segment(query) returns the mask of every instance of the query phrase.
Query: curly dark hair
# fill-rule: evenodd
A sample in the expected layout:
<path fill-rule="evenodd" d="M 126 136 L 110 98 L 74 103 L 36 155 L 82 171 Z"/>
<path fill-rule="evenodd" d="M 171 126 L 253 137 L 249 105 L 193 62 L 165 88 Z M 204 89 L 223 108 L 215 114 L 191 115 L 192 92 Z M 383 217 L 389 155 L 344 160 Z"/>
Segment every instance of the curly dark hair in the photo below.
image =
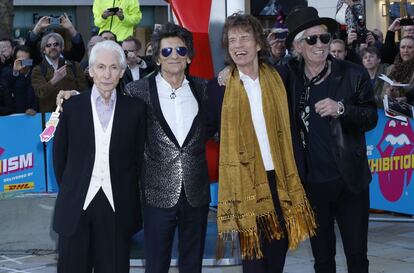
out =
<path fill-rule="evenodd" d="M 236 28 L 240 28 L 247 32 L 252 33 L 255 39 L 256 43 L 258 43 L 261 49 L 258 53 L 259 62 L 267 62 L 269 58 L 270 47 L 267 40 L 262 26 L 258 19 L 253 16 L 248 14 L 244 14 L 239 12 L 240 13 L 235 13 L 227 17 L 226 21 L 224 25 L 222 36 L 222 47 L 225 51 L 225 61 L 233 66 L 235 65 L 232 59 L 228 50 L 229 42 L 228 37 L 228 33 L 230 29 Z"/>
<path fill-rule="evenodd" d="M 177 37 L 181 39 L 185 44 L 187 48 L 188 52 L 188 58 L 191 59 L 194 57 L 195 52 L 193 46 L 193 37 L 192 33 L 185 28 L 175 24 L 169 22 L 169 23 L 164 24 L 159 28 L 155 29 L 152 35 L 151 40 L 152 50 L 153 48 L 152 59 L 156 64 L 160 55 L 161 47 L 161 40 L 167 38 L 173 37 Z"/>

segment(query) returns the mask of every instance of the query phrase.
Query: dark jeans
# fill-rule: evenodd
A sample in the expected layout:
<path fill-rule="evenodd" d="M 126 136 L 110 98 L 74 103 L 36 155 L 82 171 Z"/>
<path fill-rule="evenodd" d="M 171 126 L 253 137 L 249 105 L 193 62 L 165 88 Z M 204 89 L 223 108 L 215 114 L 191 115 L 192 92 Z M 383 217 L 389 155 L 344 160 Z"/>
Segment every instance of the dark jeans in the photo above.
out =
<path fill-rule="evenodd" d="M 336 238 L 334 228 L 334 222 L 337 222 L 341 235 L 349 273 L 368 273 L 368 269 L 369 263 L 367 257 L 367 241 L 369 210 L 369 187 L 358 193 L 351 193 L 341 179 L 336 181 L 323 183 L 308 183 L 307 188 L 308 196 L 315 212 L 318 227 L 316 236 L 311 239 L 312 252 L 315 259 L 314 269 L 316 273 L 336 273 L 336 267 L 335 258 L 336 250 Z"/>
<path fill-rule="evenodd" d="M 250 260 L 243 260 L 242 263 L 243 269 L 243 273 L 282 273 L 284 267 L 288 245 L 287 232 L 284 224 L 284 220 L 280 205 L 276 187 L 275 172 L 273 171 L 268 171 L 267 174 L 270 188 L 276 212 L 279 220 L 282 226 L 283 231 L 285 235 L 281 240 L 273 240 L 269 242 L 259 230 L 260 234 L 260 238 L 262 251 L 264 256 L 262 259 Z"/>
<path fill-rule="evenodd" d="M 94 273 L 129 273 L 129 258 L 131 237 L 123 233 L 116 229 L 116 219 L 115 214 L 107 198 L 101 188 L 86 210 L 82 214 L 76 230 L 74 234 L 70 236 L 59 236 L 58 247 L 58 260 L 57 273 L 92 273 L 92 267 Z"/>
<path fill-rule="evenodd" d="M 207 224 L 208 208 L 208 204 L 201 207 L 192 207 L 188 202 L 183 193 L 177 204 L 171 208 L 157 208 L 148 206 L 144 206 L 144 232 L 145 256 L 146 260 L 145 269 L 145 273 L 168 273 L 171 260 L 171 254 L 176 227 L 178 226 L 178 237 L 179 241 L 178 245 L 179 255 L 178 267 L 180 273 L 201 273 L 204 248 Z"/>

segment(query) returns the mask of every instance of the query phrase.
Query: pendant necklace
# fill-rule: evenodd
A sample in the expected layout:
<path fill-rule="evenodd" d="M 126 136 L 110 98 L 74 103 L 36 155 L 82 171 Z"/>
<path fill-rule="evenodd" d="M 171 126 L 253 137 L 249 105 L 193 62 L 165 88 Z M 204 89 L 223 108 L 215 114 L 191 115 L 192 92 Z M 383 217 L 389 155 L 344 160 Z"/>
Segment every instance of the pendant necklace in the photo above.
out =
<path fill-rule="evenodd" d="M 170 99 L 171 97 L 171 99 L 175 99 L 176 98 L 176 94 L 175 93 L 177 89 L 171 89 Z"/>

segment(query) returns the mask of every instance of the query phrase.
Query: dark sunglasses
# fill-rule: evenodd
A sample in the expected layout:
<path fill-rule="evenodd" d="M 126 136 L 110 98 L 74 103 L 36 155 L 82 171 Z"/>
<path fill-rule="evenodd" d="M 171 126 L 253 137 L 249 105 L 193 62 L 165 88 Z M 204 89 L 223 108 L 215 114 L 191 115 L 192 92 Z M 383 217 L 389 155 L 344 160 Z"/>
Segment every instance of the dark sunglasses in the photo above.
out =
<path fill-rule="evenodd" d="M 327 33 L 319 35 L 311 35 L 304 38 L 301 40 L 305 40 L 308 45 L 315 45 L 317 42 L 318 37 L 322 44 L 328 44 L 330 42 L 331 38 L 331 34 Z"/>
<path fill-rule="evenodd" d="M 48 49 L 49 48 L 53 46 L 54 47 L 58 47 L 59 45 L 59 43 L 57 42 L 53 43 L 48 43 L 45 45 Z"/>
<path fill-rule="evenodd" d="M 172 54 L 173 50 L 173 48 L 171 47 L 161 48 L 161 54 L 162 56 L 167 58 L 168 57 Z M 179 56 L 184 57 L 187 55 L 188 51 L 189 50 L 185 47 L 175 47 L 176 52 Z"/>

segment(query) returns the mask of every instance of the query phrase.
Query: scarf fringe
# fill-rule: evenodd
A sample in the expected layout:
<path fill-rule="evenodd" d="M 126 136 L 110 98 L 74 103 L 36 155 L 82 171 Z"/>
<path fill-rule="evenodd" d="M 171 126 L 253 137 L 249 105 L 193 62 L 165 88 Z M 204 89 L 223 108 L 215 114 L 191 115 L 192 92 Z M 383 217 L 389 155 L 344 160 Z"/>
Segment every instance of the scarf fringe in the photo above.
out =
<path fill-rule="evenodd" d="M 281 239 L 283 236 L 283 232 L 279 221 L 277 215 L 273 212 L 268 214 L 259 216 L 257 218 L 257 224 L 260 230 L 260 231 L 264 232 L 265 237 L 268 241 Z"/>
<path fill-rule="evenodd" d="M 235 243 L 236 235 L 238 235 L 240 245 L 241 255 L 243 259 L 258 259 L 263 258 L 263 254 L 261 250 L 259 237 L 257 229 L 248 229 L 250 230 L 235 231 L 231 231 L 227 232 L 219 233 L 216 243 L 216 259 L 220 259 L 224 257 L 225 252 L 226 248 L 226 241 L 231 241 L 231 255 L 234 256 Z M 283 232 L 275 213 L 268 213 L 270 214 L 262 215 L 257 217 L 257 225 L 264 234 L 267 240 L 280 240 L 283 236 Z"/>
<path fill-rule="evenodd" d="M 249 230 L 237 231 L 231 232 L 219 233 L 216 243 L 216 259 L 220 259 L 224 257 L 226 246 L 226 238 L 231 240 L 231 255 L 234 256 L 234 250 L 235 246 L 234 241 L 234 234 L 238 234 L 239 241 L 242 259 L 258 259 L 263 258 L 263 254 L 261 250 L 259 237 L 258 235 L 258 231 L 254 229 Z"/>
<path fill-rule="evenodd" d="M 316 234 L 316 228 L 317 228 L 314 214 L 312 209 L 306 197 L 302 204 L 296 205 L 289 210 L 289 215 L 285 215 L 285 223 L 288 234 L 289 242 L 289 249 L 292 250 L 296 249 L 301 241 L 303 241 Z"/>

